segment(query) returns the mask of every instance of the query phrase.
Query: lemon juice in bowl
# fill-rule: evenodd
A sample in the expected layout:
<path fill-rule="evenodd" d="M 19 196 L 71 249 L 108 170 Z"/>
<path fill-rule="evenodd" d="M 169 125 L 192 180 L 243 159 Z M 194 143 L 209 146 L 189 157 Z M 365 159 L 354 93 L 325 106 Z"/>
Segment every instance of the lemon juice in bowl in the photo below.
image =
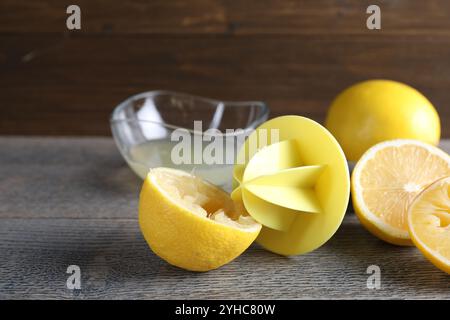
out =
<path fill-rule="evenodd" d="M 131 97 L 124 101 L 115 108 L 110 119 L 112 133 L 117 146 L 122 155 L 131 168 L 139 177 L 144 178 L 151 168 L 162 167 L 168 167 L 193 173 L 231 192 L 233 158 L 241 144 L 251 132 L 268 118 L 268 108 L 265 103 L 257 101 L 239 102 L 226 102 L 169 91 L 149 91 Z M 184 130 L 191 138 L 192 146 L 188 149 L 193 157 L 202 157 L 201 161 L 187 161 L 181 162 L 173 161 L 172 152 L 180 140 L 172 135 L 179 130 Z M 209 130 L 217 130 L 217 136 L 223 137 L 223 145 L 216 150 L 224 155 L 224 161 L 208 161 L 208 155 L 203 152 L 213 140 L 210 133 L 210 139 L 196 139 L 200 136 L 204 137 Z M 195 128 L 195 122 L 200 122 L 203 127 L 199 129 Z"/>
<path fill-rule="evenodd" d="M 179 143 L 168 139 L 157 140 L 149 141 L 134 145 L 129 150 L 125 158 L 130 167 L 137 175 L 143 179 L 145 178 L 150 168 L 163 167 L 171 168 L 191 172 L 200 177 L 210 182 L 227 190 L 231 190 L 231 181 L 233 165 L 225 163 L 221 164 L 207 164 L 203 162 L 199 164 L 187 163 L 175 164 L 172 158 L 172 154 L 173 148 Z M 207 143 L 202 142 L 202 151 L 206 147 Z M 235 151 L 225 148 L 223 152 L 233 152 Z"/>

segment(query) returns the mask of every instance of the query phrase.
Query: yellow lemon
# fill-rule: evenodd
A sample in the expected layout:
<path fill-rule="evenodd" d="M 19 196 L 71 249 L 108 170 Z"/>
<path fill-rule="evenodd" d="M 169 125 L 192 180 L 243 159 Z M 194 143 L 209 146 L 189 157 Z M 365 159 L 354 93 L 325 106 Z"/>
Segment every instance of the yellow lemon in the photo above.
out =
<path fill-rule="evenodd" d="M 420 251 L 436 266 L 450 275 L 450 176 L 441 179 L 437 181 L 424 190 L 412 203 L 408 212 L 408 225 L 411 238 Z"/>
<path fill-rule="evenodd" d="M 357 161 L 366 150 L 377 143 L 388 140 L 397 139 L 413 139 L 436 145 L 440 142 L 440 122 L 438 114 L 433 106 L 427 98 L 415 89 L 402 83 L 388 80 L 370 80 L 353 85 L 345 90 L 335 98 L 330 107 L 326 118 L 325 125 L 336 138 L 342 147 L 348 160 Z"/>
<path fill-rule="evenodd" d="M 355 212 L 363 225 L 376 236 L 388 242 L 399 245 L 412 245 L 408 231 L 407 218 L 408 207 L 414 197 L 426 187 L 443 176 L 450 175 L 450 156 L 445 152 L 431 145 L 415 140 L 393 140 L 380 143 L 369 149 L 361 158 L 353 170 L 351 181 L 352 198 Z"/>
<path fill-rule="evenodd" d="M 169 263 L 178 267 L 193 271 L 208 271 L 219 267 L 231 261 L 248 248 L 258 235 L 261 229 L 261 225 L 253 220 L 240 205 L 233 202 L 227 193 L 211 184 L 183 171 L 165 168 L 158 168 L 150 170 L 145 180 L 140 194 L 139 209 L 139 224 L 145 239 L 154 253 Z"/>

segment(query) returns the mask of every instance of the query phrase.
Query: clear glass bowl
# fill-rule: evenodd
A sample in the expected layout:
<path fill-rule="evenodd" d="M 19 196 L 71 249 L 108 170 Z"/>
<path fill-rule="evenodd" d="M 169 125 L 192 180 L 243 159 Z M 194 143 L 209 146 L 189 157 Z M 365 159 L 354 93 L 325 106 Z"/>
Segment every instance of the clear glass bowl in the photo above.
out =
<path fill-rule="evenodd" d="M 143 179 L 150 168 L 164 166 L 192 172 L 229 191 L 231 187 L 233 164 L 225 158 L 223 163 L 206 164 L 203 157 L 201 163 L 194 163 L 194 154 L 204 150 L 209 141 L 204 141 L 203 137 L 209 136 L 209 140 L 213 141 L 220 136 L 224 142 L 222 152 L 228 156 L 232 153 L 236 155 L 245 138 L 258 126 L 268 118 L 269 109 L 265 103 L 256 101 L 242 102 L 225 102 L 181 93 L 166 91 L 151 91 L 132 96 L 117 106 L 112 113 L 110 121 L 112 133 L 116 143 L 122 155 L 133 171 Z M 181 164 L 173 159 L 173 149 L 180 142 L 175 139 L 174 131 L 180 133 L 180 129 L 193 144 L 191 160 Z M 201 121 L 201 126 L 197 123 L 193 121 Z M 199 144 L 200 140 L 201 149 L 197 148 Z M 234 131 L 227 133 L 226 129 Z"/>

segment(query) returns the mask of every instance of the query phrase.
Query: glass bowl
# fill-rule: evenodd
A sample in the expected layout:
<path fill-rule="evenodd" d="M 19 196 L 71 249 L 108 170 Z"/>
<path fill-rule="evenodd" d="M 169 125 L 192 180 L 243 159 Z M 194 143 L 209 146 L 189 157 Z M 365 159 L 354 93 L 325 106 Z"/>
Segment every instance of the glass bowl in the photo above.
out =
<path fill-rule="evenodd" d="M 229 191 L 231 187 L 233 163 L 237 152 L 247 136 L 257 127 L 268 118 L 269 109 L 265 103 L 257 101 L 239 102 L 225 102 L 181 93 L 166 91 L 150 91 L 132 96 L 118 105 L 114 110 L 110 119 L 112 133 L 118 149 L 132 170 L 139 176 L 144 179 L 149 169 L 161 166 L 184 170 L 195 174 Z M 211 145 L 214 141 L 216 149 L 212 154 L 205 151 L 212 150 Z M 218 151 L 222 152 L 223 157 L 216 157 Z M 221 148 L 219 141 L 223 142 Z"/>

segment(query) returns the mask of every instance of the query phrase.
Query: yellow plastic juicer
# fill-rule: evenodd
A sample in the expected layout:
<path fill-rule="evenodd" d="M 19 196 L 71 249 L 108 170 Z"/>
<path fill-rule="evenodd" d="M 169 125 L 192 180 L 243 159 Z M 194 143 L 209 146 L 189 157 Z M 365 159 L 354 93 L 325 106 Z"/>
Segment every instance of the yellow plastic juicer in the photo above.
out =
<path fill-rule="evenodd" d="M 304 117 L 291 115 L 279 117 L 264 123 L 249 136 L 239 152 L 238 161 L 233 170 L 234 188 L 231 197 L 236 201 L 242 201 L 248 213 L 263 226 L 257 242 L 270 251 L 284 255 L 295 255 L 309 252 L 319 247 L 331 238 L 341 224 L 348 205 L 350 190 L 349 170 L 345 156 L 339 144 L 329 131 L 315 121 Z"/>

